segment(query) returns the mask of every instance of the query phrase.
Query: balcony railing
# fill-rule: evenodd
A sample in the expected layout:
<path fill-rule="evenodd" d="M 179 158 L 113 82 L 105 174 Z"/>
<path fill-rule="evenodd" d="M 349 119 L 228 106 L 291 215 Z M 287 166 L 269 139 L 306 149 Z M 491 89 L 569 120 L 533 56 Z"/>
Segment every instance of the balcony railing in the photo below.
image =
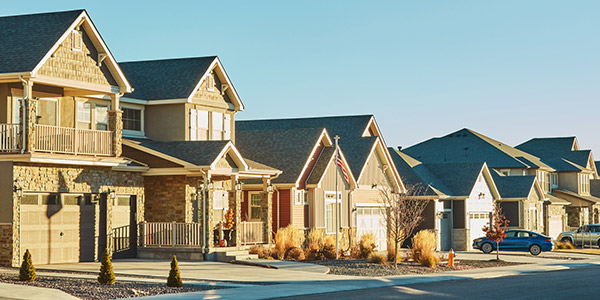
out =
<path fill-rule="evenodd" d="M 35 145 L 33 151 L 70 154 L 97 155 L 108 156 L 112 156 L 112 131 L 82 129 L 44 125 L 35 125 Z"/>
<path fill-rule="evenodd" d="M 112 149 L 113 137 L 113 133 L 109 131 L 81 129 L 37 124 L 34 131 L 34 142 L 31 151 L 38 152 L 58 153 L 65 154 L 111 156 L 113 153 Z M 0 152 L 12 153 L 19 152 L 22 147 L 22 141 L 19 124 L 0 124 Z"/>
<path fill-rule="evenodd" d="M 21 150 L 21 140 L 19 132 L 19 124 L 0 124 L 0 152 L 16 152 Z"/>

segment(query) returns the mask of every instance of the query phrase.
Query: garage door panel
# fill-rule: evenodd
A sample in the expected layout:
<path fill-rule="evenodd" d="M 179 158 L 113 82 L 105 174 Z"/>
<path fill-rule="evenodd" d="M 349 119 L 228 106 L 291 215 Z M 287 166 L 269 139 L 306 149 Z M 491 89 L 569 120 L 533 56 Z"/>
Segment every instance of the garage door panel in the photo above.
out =
<path fill-rule="evenodd" d="M 359 241 L 363 234 L 371 233 L 375 235 L 377 247 L 378 250 L 387 250 L 387 230 L 386 226 L 385 217 L 383 213 L 379 207 L 360 207 L 357 211 L 356 219 L 357 229 L 357 237 Z"/>

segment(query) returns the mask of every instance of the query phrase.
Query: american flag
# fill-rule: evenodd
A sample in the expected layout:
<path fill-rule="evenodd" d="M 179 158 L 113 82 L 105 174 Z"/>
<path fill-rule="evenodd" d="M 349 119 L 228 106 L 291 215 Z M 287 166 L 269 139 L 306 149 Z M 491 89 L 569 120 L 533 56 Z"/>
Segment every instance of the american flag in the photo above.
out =
<path fill-rule="evenodd" d="M 336 163 L 341 169 L 344 177 L 346 181 L 346 182 L 350 183 L 349 182 L 348 176 L 343 163 L 339 154 L 339 147 L 336 152 Z"/>

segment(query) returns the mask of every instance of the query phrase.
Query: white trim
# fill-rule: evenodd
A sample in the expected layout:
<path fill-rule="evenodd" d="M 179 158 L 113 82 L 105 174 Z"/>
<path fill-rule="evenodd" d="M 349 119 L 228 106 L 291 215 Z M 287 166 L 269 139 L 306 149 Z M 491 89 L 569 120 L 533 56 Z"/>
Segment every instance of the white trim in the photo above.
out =
<path fill-rule="evenodd" d="M 246 191 L 248 192 L 247 195 L 248 195 L 247 200 L 247 206 L 248 220 L 246 221 L 262 221 L 262 218 L 257 218 L 259 219 L 252 218 L 252 195 L 259 195 L 263 192 L 261 191 Z"/>
<path fill-rule="evenodd" d="M 355 206 L 358 207 L 383 207 L 388 206 L 382 203 L 355 203 Z"/>
<path fill-rule="evenodd" d="M 247 164 L 237 149 L 230 140 L 222 150 L 217 156 L 216 158 L 210 166 L 211 169 L 215 169 L 216 165 L 221 158 L 231 150 L 234 152 L 234 160 L 236 160 L 236 163 L 241 164 L 242 168 L 240 169 L 243 171 L 247 171 L 249 168 Z M 238 167 L 240 167 L 239 164 Z"/>
<path fill-rule="evenodd" d="M 243 111 L 245 108 L 238 94 L 230 80 L 220 61 L 218 57 L 215 57 L 214 61 L 212 62 L 207 71 L 201 78 L 192 91 L 192 93 L 187 97 L 187 102 L 192 103 L 193 96 L 197 93 L 200 88 L 202 82 L 206 79 L 207 75 L 215 69 L 215 67 L 219 67 L 215 70 L 219 71 L 226 82 L 229 86 L 226 92 L 230 91 L 232 92 L 228 92 L 235 102 L 234 105 L 238 104 L 237 105 L 239 111 Z"/>
<path fill-rule="evenodd" d="M 333 200 L 331 199 L 327 199 L 327 195 L 336 194 L 336 191 L 323 191 L 324 195 L 323 201 L 324 205 L 324 224 L 325 230 L 327 234 L 334 233 L 335 233 L 335 229 L 334 231 L 328 231 L 327 228 L 327 205 L 330 204 L 335 203 L 339 206 L 338 209 L 339 218 L 340 224 L 337 224 L 341 227 L 342 216 L 343 212 L 342 213 L 343 208 L 342 201 L 343 196 L 341 191 L 337 191 L 337 199 Z M 334 217 L 335 217 L 335 210 L 333 213 Z M 335 224 L 335 222 L 335 219 L 333 220 Z M 332 225 L 335 227 L 335 225 L 336 224 Z"/>
<path fill-rule="evenodd" d="M 315 155 L 317 149 L 321 144 L 322 140 L 325 146 L 330 146 L 331 144 L 331 140 L 328 133 L 326 129 L 323 129 L 320 135 L 312 149 L 304 164 L 304 165 L 295 183 L 295 187 L 299 187 L 300 183 L 300 180 L 303 176 L 306 171 L 311 160 Z"/>

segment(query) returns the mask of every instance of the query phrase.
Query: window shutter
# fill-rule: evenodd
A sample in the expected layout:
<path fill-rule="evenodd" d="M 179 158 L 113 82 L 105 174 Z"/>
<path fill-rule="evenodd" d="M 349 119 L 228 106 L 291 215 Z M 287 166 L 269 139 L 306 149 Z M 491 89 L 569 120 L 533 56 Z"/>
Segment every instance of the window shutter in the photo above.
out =
<path fill-rule="evenodd" d="M 197 113 L 195 109 L 190 109 L 190 121 L 189 119 L 190 127 L 190 140 L 197 140 Z"/>
<path fill-rule="evenodd" d="M 224 128 L 223 139 L 226 140 L 230 140 L 231 138 L 231 115 L 227 114 L 224 114 Z"/>

